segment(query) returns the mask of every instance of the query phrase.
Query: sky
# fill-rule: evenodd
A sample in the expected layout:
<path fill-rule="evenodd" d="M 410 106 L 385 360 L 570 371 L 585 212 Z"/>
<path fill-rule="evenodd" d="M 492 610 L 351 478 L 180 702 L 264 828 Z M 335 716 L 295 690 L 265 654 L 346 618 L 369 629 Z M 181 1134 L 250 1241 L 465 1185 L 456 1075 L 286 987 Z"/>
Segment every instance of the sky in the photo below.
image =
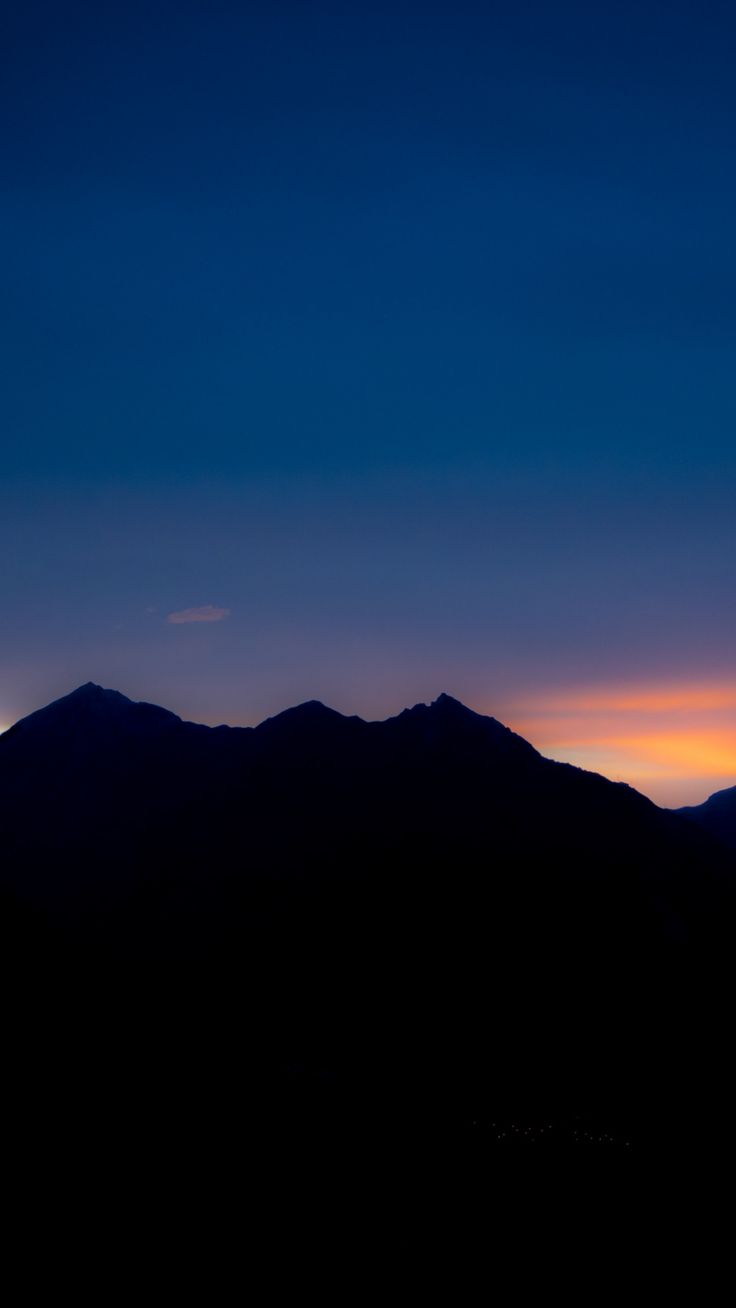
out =
<path fill-rule="evenodd" d="M 544 752 L 630 782 L 663 804 L 695 802 L 736 780 L 736 242 L 735 10 L 728 3 L 400 3 L 314 3 L 38 4 L 2 9 L 0 59 L 0 726 L 90 679 L 199 721 L 249 724 L 307 697 L 375 718 L 446 691 L 518 729 Z"/>

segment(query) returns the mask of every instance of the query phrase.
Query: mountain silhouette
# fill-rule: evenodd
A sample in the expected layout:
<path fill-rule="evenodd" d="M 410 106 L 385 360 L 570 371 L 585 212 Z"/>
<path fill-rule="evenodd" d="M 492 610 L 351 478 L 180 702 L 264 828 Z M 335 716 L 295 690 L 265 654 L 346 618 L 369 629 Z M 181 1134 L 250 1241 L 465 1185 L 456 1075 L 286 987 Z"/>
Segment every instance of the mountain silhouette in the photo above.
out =
<path fill-rule="evenodd" d="M 696 823 L 712 836 L 736 852 L 736 786 L 713 793 L 702 805 L 681 807 L 677 812 L 682 816 Z"/>
<path fill-rule="evenodd" d="M 181 1097 L 183 1085 L 213 1112 L 216 1097 L 250 1122 L 322 1120 L 446 1125 L 526 1112 L 529 1118 L 581 1114 L 647 1141 L 694 1129 L 696 1103 L 721 1124 L 732 1085 L 719 1032 L 732 994 L 733 855 L 689 816 L 663 811 L 630 787 L 543 757 L 520 736 L 444 694 L 379 723 L 345 716 L 313 700 L 249 728 L 205 727 L 90 683 L 17 723 L 0 738 L 1 905 L 5 980 L 17 1000 L 12 1027 L 18 1065 L 37 1070 L 39 1053 L 87 1069 L 91 1060 L 117 1070 L 107 1091 L 115 1099 L 122 1052 L 128 1079 L 141 1075 Z"/>

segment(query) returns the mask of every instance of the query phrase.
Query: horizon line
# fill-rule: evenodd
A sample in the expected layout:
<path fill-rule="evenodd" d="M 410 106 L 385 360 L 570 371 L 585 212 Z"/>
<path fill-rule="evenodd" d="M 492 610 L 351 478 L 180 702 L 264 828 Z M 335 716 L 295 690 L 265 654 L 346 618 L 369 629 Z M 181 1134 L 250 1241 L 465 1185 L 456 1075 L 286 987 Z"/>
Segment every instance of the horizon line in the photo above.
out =
<path fill-rule="evenodd" d="M 705 782 L 707 774 L 684 773 L 681 769 L 668 774 L 652 767 L 650 772 L 629 769 L 629 776 L 621 776 L 617 767 L 593 766 L 583 758 L 585 753 L 595 762 L 595 754 L 599 753 L 601 764 L 608 754 L 612 763 L 611 750 L 619 741 L 602 736 L 578 749 L 535 744 L 535 730 L 521 729 L 512 712 L 510 722 L 494 715 L 471 707 L 462 700 L 444 691 L 431 700 L 420 700 L 382 718 L 364 717 L 357 713 L 345 713 L 316 698 L 297 701 L 255 723 L 204 722 L 185 717 L 151 700 L 133 698 L 113 688 L 88 680 L 6 725 L 0 726 L 0 735 L 4 735 L 22 721 L 88 689 L 122 699 L 132 705 L 147 705 L 171 714 L 184 724 L 214 730 L 250 731 L 297 710 L 315 706 L 345 721 L 356 721 L 370 725 L 394 721 L 405 713 L 422 708 L 431 709 L 443 701 L 456 705 L 466 713 L 478 718 L 494 722 L 531 746 L 542 758 L 600 776 L 615 785 L 624 785 L 638 793 L 664 811 L 685 807 L 696 807 L 713 795 L 736 785 L 736 767 L 733 772 L 711 773 L 714 785 L 701 785 L 701 790 L 706 789 L 705 799 L 698 801 L 691 799 L 676 804 L 663 802 L 647 791 L 646 781 L 672 782 Z M 560 712 L 552 706 L 546 713 L 547 721 L 554 720 Z M 539 715 L 542 702 L 538 697 L 533 705 Z M 660 751 L 665 750 L 667 742 L 666 738 L 659 740 Z M 574 697 L 567 693 L 567 703 L 574 703 Z M 599 696 L 599 703 L 605 702 L 605 696 Z M 651 742 L 637 741 L 640 746 Z M 533 719 L 527 726 L 534 728 Z M 554 701 L 554 692 L 549 698 Z"/>

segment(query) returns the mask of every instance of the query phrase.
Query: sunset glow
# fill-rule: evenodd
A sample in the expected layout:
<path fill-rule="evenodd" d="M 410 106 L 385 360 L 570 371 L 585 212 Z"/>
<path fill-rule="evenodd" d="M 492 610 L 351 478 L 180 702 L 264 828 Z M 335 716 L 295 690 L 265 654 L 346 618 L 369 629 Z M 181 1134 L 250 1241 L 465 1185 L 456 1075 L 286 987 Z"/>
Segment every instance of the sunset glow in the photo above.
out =
<path fill-rule="evenodd" d="M 8 724 L 90 680 L 206 724 L 254 725 L 288 706 L 316 698 L 344 713 L 379 720 L 445 692 L 515 728 L 544 752 L 631 782 L 664 803 L 695 803 L 736 780 L 736 455 L 733 368 L 736 180 L 732 130 L 734 6 L 611 5 L 611 20 L 590 3 L 420 6 L 281 4 L 178 5 L 175 20 L 118 21 L 115 6 L 84 4 L 85 22 L 35 21 L 33 3 L 12 5 L 12 43 L 3 201 L 5 284 L 12 289 L 3 344 L 2 431 L 7 430 L 0 481 L 0 717 Z"/>
<path fill-rule="evenodd" d="M 676 805 L 700 802 L 715 790 L 736 784 L 736 684 L 649 685 L 587 687 L 578 691 L 552 691 L 530 697 L 525 703 L 508 707 L 507 722 L 546 755 L 603 773 L 614 780 L 627 781 L 662 805 Z"/>

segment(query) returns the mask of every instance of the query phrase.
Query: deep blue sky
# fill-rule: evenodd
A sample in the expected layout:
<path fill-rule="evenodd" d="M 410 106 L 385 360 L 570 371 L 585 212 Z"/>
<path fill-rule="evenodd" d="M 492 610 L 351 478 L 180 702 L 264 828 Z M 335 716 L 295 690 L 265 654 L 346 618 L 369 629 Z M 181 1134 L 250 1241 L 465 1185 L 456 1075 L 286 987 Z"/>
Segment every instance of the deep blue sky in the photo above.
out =
<path fill-rule="evenodd" d="M 590 684 L 725 683 L 735 665 L 736 329 L 736 11 L 727 3 L 342 3 L 29 4 L 4 8 L 0 44 L 3 141 L 0 192 L 1 253 L 0 722 L 90 677 L 204 720 L 252 721 L 297 699 L 317 695 L 344 709 L 378 716 L 445 689 L 507 719 L 533 694 Z M 168 623 L 168 615 L 207 605 L 230 611 L 220 622 Z"/>

